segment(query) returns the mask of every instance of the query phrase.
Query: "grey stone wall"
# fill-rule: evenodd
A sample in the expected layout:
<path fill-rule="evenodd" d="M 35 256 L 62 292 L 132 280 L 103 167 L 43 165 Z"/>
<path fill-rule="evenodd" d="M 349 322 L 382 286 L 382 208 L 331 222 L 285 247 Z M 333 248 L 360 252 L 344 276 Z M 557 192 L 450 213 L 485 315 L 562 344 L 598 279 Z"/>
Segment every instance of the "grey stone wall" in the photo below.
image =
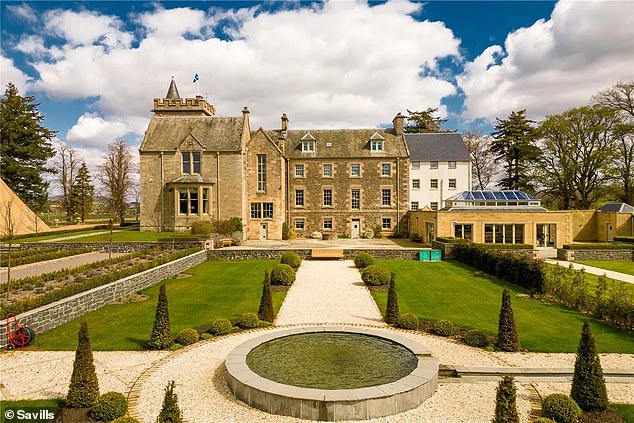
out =
<path fill-rule="evenodd" d="M 580 260 L 586 260 L 609 261 L 613 260 L 626 261 L 630 261 L 634 260 L 634 250 L 624 250 L 620 249 L 612 250 L 579 250 L 557 249 L 557 255 L 558 259 L 571 261 Z"/>
<path fill-rule="evenodd" d="M 164 249 L 169 249 L 173 248 L 178 249 L 189 248 L 197 246 L 203 246 L 202 242 L 195 241 L 191 242 L 160 243 L 156 242 L 114 242 L 110 244 L 111 252 L 117 252 L 128 253 L 146 249 L 160 247 Z M 24 250 L 45 248 L 54 247 L 60 250 L 64 250 L 82 248 L 91 248 L 95 251 L 100 251 L 107 252 L 109 247 L 108 243 L 100 242 L 40 242 L 36 243 L 20 243 L 20 249 Z"/>
<path fill-rule="evenodd" d="M 303 259 L 310 259 L 311 255 L 311 249 L 260 250 L 258 249 L 242 249 L 238 250 L 226 249 L 208 250 L 209 259 L 214 260 L 251 260 L 280 259 L 283 253 L 287 251 L 291 251 L 295 252 Z M 378 259 L 395 259 L 412 260 L 417 259 L 419 249 L 344 249 L 344 259 L 352 259 L 358 254 L 363 253 L 367 253 Z"/>
<path fill-rule="evenodd" d="M 17 316 L 20 324 L 27 324 L 33 326 L 38 333 L 43 333 L 63 324 L 80 317 L 89 312 L 116 301 L 125 296 L 154 285 L 161 281 L 202 263 L 207 260 L 206 251 L 200 251 L 190 255 L 139 273 L 67 298 L 21 314 Z M 7 337 L 6 328 L 3 323 L 0 327 L 0 348 L 7 348 Z"/>

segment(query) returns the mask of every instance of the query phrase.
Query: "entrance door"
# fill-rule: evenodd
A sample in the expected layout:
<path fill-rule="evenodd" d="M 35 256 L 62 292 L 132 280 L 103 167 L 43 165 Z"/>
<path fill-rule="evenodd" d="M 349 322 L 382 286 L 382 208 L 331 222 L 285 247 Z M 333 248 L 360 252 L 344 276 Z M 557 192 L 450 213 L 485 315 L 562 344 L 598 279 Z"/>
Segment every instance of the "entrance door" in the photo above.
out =
<path fill-rule="evenodd" d="M 261 223 L 260 226 L 260 234 L 259 239 L 262 240 L 267 240 L 268 238 L 268 224 L 266 223 Z"/>
<path fill-rule="evenodd" d="M 613 224 L 609 223 L 607 224 L 606 225 L 606 240 L 608 241 L 612 241 L 614 240 L 613 229 Z"/>
<path fill-rule="evenodd" d="M 536 239 L 538 247 L 547 247 L 556 248 L 556 224 L 536 224 Z"/>
<path fill-rule="evenodd" d="M 352 227 L 351 238 L 359 238 L 360 236 L 360 220 L 358 219 L 352 219 Z"/>

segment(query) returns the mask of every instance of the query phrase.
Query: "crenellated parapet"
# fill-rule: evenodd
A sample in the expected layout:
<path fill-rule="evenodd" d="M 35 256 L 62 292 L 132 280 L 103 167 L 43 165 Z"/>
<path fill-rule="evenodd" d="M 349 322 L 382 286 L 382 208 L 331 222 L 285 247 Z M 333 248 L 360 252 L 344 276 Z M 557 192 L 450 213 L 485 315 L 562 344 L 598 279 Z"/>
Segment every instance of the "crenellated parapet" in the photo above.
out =
<path fill-rule="evenodd" d="M 201 96 L 197 96 L 196 98 L 155 98 L 153 101 L 153 112 L 158 116 L 188 115 L 193 116 L 215 116 L 215 108 L 210 104 Z"/>

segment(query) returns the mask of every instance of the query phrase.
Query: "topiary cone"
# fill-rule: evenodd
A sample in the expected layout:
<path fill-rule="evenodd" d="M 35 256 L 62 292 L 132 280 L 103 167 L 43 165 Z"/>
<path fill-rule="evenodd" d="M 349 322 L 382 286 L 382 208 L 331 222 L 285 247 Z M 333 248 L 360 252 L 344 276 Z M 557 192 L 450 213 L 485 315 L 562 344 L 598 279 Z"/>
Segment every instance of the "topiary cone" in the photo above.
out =
<path fill-rule="evenodd" d="M 502 297 L 502 303 L 499 318 L 498 336 L 497 345 L 498 348 L 504 351 L 511 352 L 520 350 L 520 344 L 519 337 L 515 323 L 514 316 L 511 304 L 511 298 L 509 289 L 504 289 Z"/>
<path fill-rule="evenodd" d="M 596 350 L 596 344 L 588 321 L 586 321 L 583 326 L 581 338 L 576 356 L 575 366 L 571 392 L 571 396 L 583 411 L 601 411 L 607 409 L 609 403 L 600 360 Z"/>
<path fill-rule="evenodd" d="M 177 394 L 174 393 L 174 388 L 175 384 L 174 381 L 170 381 L 167 386 L 165 390 L 165 394 L 164 399 L 160 413 L 157 418 L 156 423 L 182 423 L 183 420 L 182 413 L 179 407 Z"/>
<path fill-rule="evenodd" d="M 513 377 L 511 376 L 505 376 L 499 383 L 496 396 L 496 405 L 494 418 L 492 422 L 495 423 L 519 423 L 519 418 L 516 403 L 516 390 Z"/>
<path fill-rule="evenodd" d="M 99 389 L 98 380 L 96 374 L 87 323 L 82 321 L 78 335 L 78 346 L 76 351 L 72 374 L 65 406 L 72 408 L 80 408 L 91 407 L 95 401 L 99 396 Z"/>
<path fill-rule="evenodd" d="M 173 343 L 173 339 L 171 335 L 169 318 L 168 303 L 165 284 L 162 284 L 160 287 L 155 317 L 150 340 L 147 348 L 158 350 L 169 348 Z"/>
<path fill-rule="evenodd" d="M 398 298 L 395 286 L 395 273 L 391 271 L 391 277 L 389 286 L 387 303 L 385 319 L 386 323 L 391 324 L 397 324 L 399 317 L 399 309 Z"/>
<path fill-rule="evenodd" d="M 272 295 L 270 285 L 270 279 L 268 270 L 265 270 L 265 274 L 263 284 L 263 290 L 260 302 L 258 314 L 259 319 L 264 321 L 273 322 L 275 316 L 272 299 Z"/>

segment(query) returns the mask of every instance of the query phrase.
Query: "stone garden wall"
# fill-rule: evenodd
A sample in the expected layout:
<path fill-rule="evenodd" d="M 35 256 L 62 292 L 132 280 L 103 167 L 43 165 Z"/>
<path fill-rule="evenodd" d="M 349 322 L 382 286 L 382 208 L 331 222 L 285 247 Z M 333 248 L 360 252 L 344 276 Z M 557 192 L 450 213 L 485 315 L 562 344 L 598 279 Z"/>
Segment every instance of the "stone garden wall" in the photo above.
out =
<path fill-rule="evenodd" d="M 163 280 L 182 272 L 207 260 L 207 251 L 200 251 L 193 254 L 119 280 L 92 289 L 24 313 L 17 316 L 20 324 L 27 324 L 33 326 L 38 333 L 43 333 L 63 324 L 78 318 L 89 312 L 116 301 L 123 297 L 154 285 Z M 0 348 L 7 348 L 7 337 L 6 328 L 3 323 L 0 327 Z"/>
<path fill-rule="evenodd" d="M 283 249 L 275 250 L 253 249 L 217 249 L 215 250 L 208 250 L 209 259 L 214 260 L 251 260 L 274 259 L 280 259 L 283 253 L 288 251 L 292 251 L 296 253 L 303 259 L 310 259 L 312 249 Z M 412 260 L 417 259 L 419 249 L 343 249 L 344 259 L 352 259 L 358 254 L 363 253 L 367 253 L 371 255 L 375 258 L 384 259 L 395 259 Z"/>
<path fill-rule="evenodd" d="M 120 253 L 129 253 L 141 250 L 159 247 L 166 249 L 174 248 L 179 249 L 195 247 L 203 244 L 202 242 L 194 241 L 188 242 L 178 242 L 172 243 L 164 242 L 114 242 L 110 244 L 110 251 Z M 46 248 L 52 247 L 63 250 L 82 248 L 89 248 L 99 252 L 108 252 L 109 247 L 108 243 L 102 242 L 30 242 L 30 243 L 20 243 L 20 249 L 24 250 Z"/>
<path fill-rule="evenodd" d="M 619 249 L 615 250 L 603 250 L 581 249 L 577 250 L 565 249 L 557 249 L 557 258 L 561 260 L 573 261 L 578 260 L 586 260 L 609 261 L 613 260 L 626 261 L 630 261 L 634 260 L 634 250 Z"/>

